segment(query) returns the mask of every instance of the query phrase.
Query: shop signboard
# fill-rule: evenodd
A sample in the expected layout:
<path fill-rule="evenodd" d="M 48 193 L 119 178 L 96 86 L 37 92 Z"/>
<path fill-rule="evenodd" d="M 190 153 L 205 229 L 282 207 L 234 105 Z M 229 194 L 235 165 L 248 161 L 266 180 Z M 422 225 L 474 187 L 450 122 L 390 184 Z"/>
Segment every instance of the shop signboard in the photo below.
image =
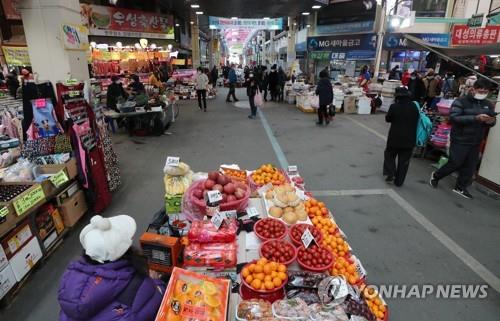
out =
<path fill-rule="evenodd" d="M 308 51 L 320 51 L 341 52 L 345 52 L 359 50 L 364 50 L 371 51 L 376 49 L 376 35 L 372 33 L 367 34 L 356 34 L 344 35 L 326 36 L 308 37 L 307 41 Z"/>
<path fill-rule="evenodd" d="M 3 46 L 2 46 L 2 49 L 4 54 L 5 60 L 8 65 L 17 66 L 27 66 L 31 65 L 29 56 L 28 49 L 27 47 Z"/>
<path fill-rule="evenodd" d="M 392 33 L 384 36 L 383 47 L 384 49 L 395 50 L 403 50 L 408 49 L 408 40 L 405 38 L 403 33 Z M 419 38 L 428 43 L 434 45 L 446 47 L 449 45 L 449 34 L 445 33 L 416 33 L 410 35 Z"/>
<path fill-rule="evenodd" d="M 265 19 L 235 19 L 209 16 L 209 29 L 232 29 L 236 28 L 241 29 L 247 29 L 270 30 L 283 30 L 283 18 Z"/>
<path fill-rule="evenodd" d="M 21 14 L 17 8 L 19 4 L 20 0 L 3 0 L 1 1 L 6 20 L 22 20 Z"/>
<path fill-rule="evenodd" d="M 325 51 L 313 51 L 309 52 L 309 58 L 313 60 L 330 60 L 331 54 L 331 52 Z"/>
<path fill-rule="evenodd" d="M 83 25 L 67 24 L 61 24 L 62 35 L 62 39 L 65 49 L 74 50 L 86 50 L 89 48 L 88 33 L 88 28 Z"/>
<path fill-rule="evenodd" d="M 369 21 L 364 21 L 344 23 L 329 25 L 319 25 L 315 28 L 318 35 L 336 34 L 347 33 L 353 33 L 370 32 L 374 30 L 374 21 L 373 20 Z"/>
<path fill-rule="evenodd" d="M 99 6 L 95 5 L 81 4 L 81 15 L 83 24 L 89 29 L 91 35 L 125 37 L 147 38 L 168 39 L 175 39 L 174 29 L 173 16 L 135 10 L 113 7 Z"/>
<path fill-rule="evenodd" d="M 500 25 L 489 25 L 483 28 L 471 28 L 466 25 L 454 25 L 452 31 L 451 45 L 455 46 L 486 45 L 495 44 L 500 42 Z"/>

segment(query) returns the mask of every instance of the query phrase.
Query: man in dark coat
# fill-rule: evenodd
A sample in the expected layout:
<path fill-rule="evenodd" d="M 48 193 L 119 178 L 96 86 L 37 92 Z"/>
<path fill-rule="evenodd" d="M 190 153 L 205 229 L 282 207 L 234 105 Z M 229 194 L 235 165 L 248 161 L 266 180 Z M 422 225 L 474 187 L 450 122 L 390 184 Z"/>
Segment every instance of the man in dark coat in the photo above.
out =
<path fill-rule="evenodd" d="M 269 73 L 268 80 L 268 84 L 271 95 L 271 101 L 277 101 L 278 97 L 279 89 L 279 76 L 277 71 L 277 67 L 278 66 L 274 65 L 271 68 L 271 72 Z"/>
<path fill-rule="evenodd" d="M 413 71 L 410 76 L 410 79 L 408 83 L 408 89 L 410 93 L 411 99 L 416 101 L 420 104 L 422 105 L 424 101 L 426 94 L 426 90 L 425 85 L 422 79 L 416 71 Z"/>
<path fill-rule="evenodd" d="M 327 125 L 330 123 L 328 115 L 328 106 L 332 103 L 333 99 L 333 89 L 329 77 L 328 73 L 325 71 L 320 71 L 320 79 L 317 85 L 316 89 L 316 93 L 319 97 L 318 120 L 317 125 L 323 125 L 323 119 L 325 119 Z"/>
<path fill-rule="evenodd" d="M 409 166 L 410 161 L 416 142 L 417 125 L 419 118 L 419 111 L 415 103 L 411 101 L 409 91 L 404 87 L 400 87 L 396 89 L 395 97 L 396 102 L 390 106 L 388 113 L 386 115 L 386 121 L 391 123 L 387 143 L 386 149 L 384 153 L 384 163 L 383 172 L 387 182 L 392 182 L 399 187 L 403 185 Z"/>
<path fill-rule="evenodd" d="M 485 137 L 488 128 L 493 127 L 496 123 L 496 117 L 493 104 L 486 99 L 489 93 L 490 84 L 486 79 L 480 78 L 474 84 L 468 95 L 461 97 L 453 102 L 450 114 L 450 120 L 452 127 L 450 136 L 451 140 L 448 163 L 435 172 L 432 173 L 430 181 L 431 186 L 436 188 L 440 180 L 458 170 L 458 176 L 454 192 L 468 199 L 473 199 L 472 195 L 468 192 L 467 187 L 472 183 L 472 179 L 478 164 L 481 143 Z"/>

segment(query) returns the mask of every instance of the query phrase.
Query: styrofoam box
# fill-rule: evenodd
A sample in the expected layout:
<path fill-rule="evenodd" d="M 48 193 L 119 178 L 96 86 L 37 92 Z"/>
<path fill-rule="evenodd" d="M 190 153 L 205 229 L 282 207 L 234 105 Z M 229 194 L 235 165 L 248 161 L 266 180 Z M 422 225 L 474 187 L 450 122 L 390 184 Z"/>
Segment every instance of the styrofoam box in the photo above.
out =
<path fill-rule="evenodd" d="M 2 299 L 12 288 L 17 282 L 11 266 L 7 264 L 3 269 L 0 269 L 0 299 Z"/>
<path fill-rule="evenodd" d="M 2 246 L 0 246 L 0 270 L 4 268 L 8 263 L 8 260 Z"/>
<path fill-rule="evenodd" d="M 11 258 L 9 262 L 14 274 L 17 281 L 21 281 L 23 278 L 34 266 L 42 257 L 42 251 L 39 244 L 38 240 L 34 236 L 24 247 Z"/>

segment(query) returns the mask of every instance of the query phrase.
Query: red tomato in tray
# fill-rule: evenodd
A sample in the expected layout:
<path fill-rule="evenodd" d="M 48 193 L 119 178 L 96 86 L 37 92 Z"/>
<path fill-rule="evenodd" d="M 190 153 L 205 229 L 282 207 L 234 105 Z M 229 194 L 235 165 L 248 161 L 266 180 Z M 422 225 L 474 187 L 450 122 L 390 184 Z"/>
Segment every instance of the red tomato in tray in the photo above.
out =
<path fill-rule="evenodd" d="M 297 253 L 296 249 L 290 242 L 283 240 L 269 240 L 261 245 L 260 252 L 261 256 L 266 258 L 266 259 L 287 265 L 291 264 L 295 260 Z"/>

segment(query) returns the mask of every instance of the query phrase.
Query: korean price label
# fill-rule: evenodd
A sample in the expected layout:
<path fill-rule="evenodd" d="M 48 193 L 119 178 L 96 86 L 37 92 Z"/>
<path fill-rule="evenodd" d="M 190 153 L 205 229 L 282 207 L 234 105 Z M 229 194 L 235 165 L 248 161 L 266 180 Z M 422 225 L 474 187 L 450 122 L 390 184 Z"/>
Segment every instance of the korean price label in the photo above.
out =
<path fill-rule="evenodd" d="M 222 195 L 220 191 L 216 190 L 214 191 L 208 191 L 207 194 L 208 202 L 214 204 L 219 202 L 222 201 Z"/>
<path fill-rule="evenodd" d="M 9 211 L 7 207 L 2 207 L 0 210 L 0 218 L 2 218 L 8 215 Z"/>
<path fill-rule="evenodd" d="M 217 212 L 211 219 L 212 225 L 213 223 L 217 230 L 218 230 L 222 224 L 225 218 L 225 215 L 219 212 Z"/>
<path fill-rule="evenodd" d="M 221 211 L 220 213 L 224 215 L 226 219 L 237 219 L 237 211 L 235 210 L 230 210 L 226 211 Z"/>
<path fill-rule="evenodd" d="M 34 206 L 41 201 L 45 199 L 45 195 L 41 186 L 39 185 L 33 189 L 19 197 L 14 202 L 14 207 L 18 216 L 22 215 Z"/>
<path fill-rule="evenodd" d="M 180 158 L 178 157 L 176 157 L 168 156 L 166 162 L 166 166 L 177 167 L 178 167 L 180 162 Z"/>
<path fill-rule="evenodd" d="M 254 207 L 248 207 L 246 210 L 247 214 L 249 218 L 256 217 L 258 217 L 260 215 L 258 210 Z"/>
<path fill-rule="evenodd" d="M 315 242 L 315 240 L 311 232 L 310 232 L 309 228 L 306 228 L 306 229 L 303 233 L 301 237 L 302 242 L 305 248 L 308 248 L 313 241 Z"/>
<path fill-rule="evenodd" d="M 57 188 L 59 187 L 68 181 L 69 179 L 64 170 L 62 170 L 57 173 L 49 178 L 53 185 Z"/>
<path fill-rule="evenodd" d="M 298 171 L 298 167 L 295 165 L 291 165 L 289 166 L 288 167 L 288 173 L 297 173 Z"/>
<path fill-rule="evenodd" d="M 355 258 L 355 261 L 356 269 L 360 278 L 362 278 L 366 277 L 367 274 L 366 271 L 363 266 L 361 262 L 358 258 Z"/>

